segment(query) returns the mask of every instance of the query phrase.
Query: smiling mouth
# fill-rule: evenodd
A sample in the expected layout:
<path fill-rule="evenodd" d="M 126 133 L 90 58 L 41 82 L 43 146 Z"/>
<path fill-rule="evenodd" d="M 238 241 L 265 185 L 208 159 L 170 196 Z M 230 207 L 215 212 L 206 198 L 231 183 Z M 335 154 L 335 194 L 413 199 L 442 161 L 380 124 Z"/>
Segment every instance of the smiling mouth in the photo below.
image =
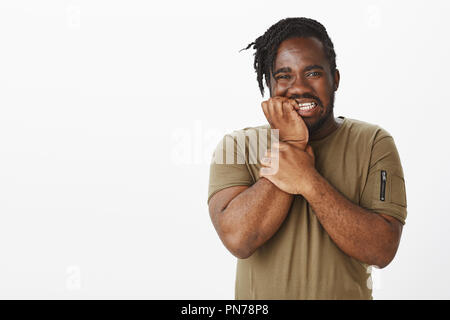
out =
<path fill-rule="evenodd" d="M 298 104 L 299 108 L 299 111 L 308 111 L 314 109 L 316 106 L 317 108 L 317 103 L 313 102 L 308 102 L 306 103 L 300 103 Z"/>

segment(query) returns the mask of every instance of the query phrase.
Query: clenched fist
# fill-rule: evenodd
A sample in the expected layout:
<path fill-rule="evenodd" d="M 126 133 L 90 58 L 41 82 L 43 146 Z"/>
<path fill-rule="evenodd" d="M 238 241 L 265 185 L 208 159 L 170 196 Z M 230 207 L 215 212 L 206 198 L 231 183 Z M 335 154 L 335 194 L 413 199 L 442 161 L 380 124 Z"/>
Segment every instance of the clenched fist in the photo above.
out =
<path fill-rule="evenodd" d="M 303 195 L 311 189 L 311 182 L 314 176 L 317 172 L 315 169 L 315 157 L 312 147 L 308 145 L 305 151 L 292 143 L 279 142 L 279 144 L 274 144 L 271 151 L 267 151 L 261 162 L 262 166 L 260 169 L 260 176 L 266 178 L 276 185 L 279 189 L 291 194 L 299 194 Z"/>
<path fill-rule="evenodd" d="M 265 101 L 263 101 L 261 105 L 264 113 L 272 129 L 279 129 L 279 140 L 295 144 L 301 148 L 305 149 L 309 138 L 307 126 L 296 110 L 298 110 L 298 105 L 296 101 L 285 97 L 273 97 Z"/>

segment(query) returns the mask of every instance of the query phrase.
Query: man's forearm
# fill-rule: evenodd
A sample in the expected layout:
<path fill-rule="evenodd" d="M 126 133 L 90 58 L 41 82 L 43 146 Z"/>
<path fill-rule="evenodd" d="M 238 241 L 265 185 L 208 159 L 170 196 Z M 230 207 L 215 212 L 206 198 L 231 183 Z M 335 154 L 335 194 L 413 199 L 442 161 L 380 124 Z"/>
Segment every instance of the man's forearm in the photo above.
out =
<path fill-rule="evenodd" d="M 261 178 L 253 185 L 234 198 L 221 213 L 219 221 L 220 227 L 224 236 L 228 238 L 234 248 L 234 254 L 241 258 L 246 258 L 251 255 L 254 251 L 272 237 L 284 220 L 288 212 L 293 200 L 293 195 L 287 193 L 279 189 L 267 179 Z"/>
<path fill-rule="evenodd" d="M 339 248 L 349 255 L 362 262 L 371 265 L 383 267 L 389 263 L 395 254 L 397 241 L 393 227 L 388 221 L 378 214 L 365 209 L 353 203 L 347 199 L 325 180 L 320 174 L 316 173 L 311 180 L 311 186 L 304 195 L 305 198 L 312 207 L 317 217 L 324 228 Z"/>

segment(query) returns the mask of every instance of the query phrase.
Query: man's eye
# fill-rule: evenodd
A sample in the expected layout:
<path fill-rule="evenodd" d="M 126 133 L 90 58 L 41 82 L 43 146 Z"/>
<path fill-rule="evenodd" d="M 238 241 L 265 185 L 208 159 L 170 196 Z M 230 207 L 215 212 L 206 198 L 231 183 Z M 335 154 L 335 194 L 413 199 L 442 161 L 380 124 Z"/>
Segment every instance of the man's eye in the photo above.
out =
<path fill-rule="evenodd" d="M 322 75 L 319 73 L 321 72 L 313 71 L 315 72 L 311 72 L 307 74 L 308 77 L 313 76 L 314 77 Z"/>
<path fill-rule="evenodd" d="M 288 79 L 291 77 L 288 75 L 281 75 L 276 77 L 277 81 L 279 79 Z"/>

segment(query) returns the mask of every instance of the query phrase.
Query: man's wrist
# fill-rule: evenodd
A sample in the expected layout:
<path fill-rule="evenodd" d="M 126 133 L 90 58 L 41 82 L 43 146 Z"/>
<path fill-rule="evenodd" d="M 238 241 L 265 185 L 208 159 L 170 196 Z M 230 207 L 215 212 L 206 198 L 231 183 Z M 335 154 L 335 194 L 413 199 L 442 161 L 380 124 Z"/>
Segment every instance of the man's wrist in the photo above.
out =
<path fill-rule="evenodd" d="M 298 191 L 298 194 L 303 196 L 305 199 L 309 199 L 314 197 L 314 195 L 317 189 L 317 186 L 319 182 L 322 177 L 318 171 L 314 168 L 308 172 L 310 173 L 306 175 L 302 178 L 301 187 Z"/>
<path fill-rule="evenodd" d="M 307 145 L 307 141 L 295 140 L 285 140 L 281 142 L 285 142 L 290 144 L 302 150 L 305 150 Z"/>

